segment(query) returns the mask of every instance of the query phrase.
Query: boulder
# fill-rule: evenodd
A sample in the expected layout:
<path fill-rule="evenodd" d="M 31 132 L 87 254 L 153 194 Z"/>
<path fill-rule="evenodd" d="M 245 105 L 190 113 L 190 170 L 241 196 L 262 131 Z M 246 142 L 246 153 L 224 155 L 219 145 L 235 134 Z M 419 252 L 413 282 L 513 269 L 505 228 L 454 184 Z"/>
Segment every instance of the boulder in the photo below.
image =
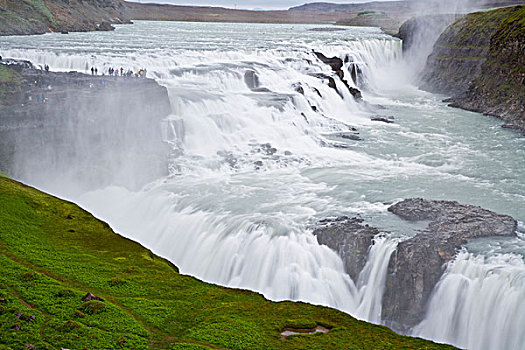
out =
<path fill-rule="evenodd" d="M 251 70 L 247 70 L 244 75 L 244 80 L 247 86 L 252 90 L 253 90 L 259 87 L 260 85 L 259 79 L 255 71 Z"/>
<path fill-rule="evenodd" d="M 370 120 L 375 121 L 387 123 L 394 123 L 394 117 L 392 116 L 385 116 L 379 115 L 375 115 L 371 117 Z"/>

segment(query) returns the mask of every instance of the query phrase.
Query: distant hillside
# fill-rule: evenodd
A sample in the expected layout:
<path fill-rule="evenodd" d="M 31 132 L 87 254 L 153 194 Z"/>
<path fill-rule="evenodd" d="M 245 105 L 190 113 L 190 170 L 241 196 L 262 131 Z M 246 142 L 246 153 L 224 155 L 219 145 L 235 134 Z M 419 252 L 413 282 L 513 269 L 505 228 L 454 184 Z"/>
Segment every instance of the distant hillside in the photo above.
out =
<path fill-rule="evenodd" d="M 125 3 L 121 0 L 0 0 L 0 35 L 18 35 L 41 34 L 48 32 L 111 30 L 111 23 L 130 23 L 129 18 L 125 13 Z"/>

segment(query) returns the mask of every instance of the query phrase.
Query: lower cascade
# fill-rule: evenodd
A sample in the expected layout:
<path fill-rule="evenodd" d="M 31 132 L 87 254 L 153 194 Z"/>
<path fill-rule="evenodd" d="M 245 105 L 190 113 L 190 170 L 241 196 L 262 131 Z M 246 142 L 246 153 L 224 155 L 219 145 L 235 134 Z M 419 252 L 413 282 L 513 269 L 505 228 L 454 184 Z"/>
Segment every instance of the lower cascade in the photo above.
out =
<path fill-rule="evenodd" d="M 476 256 L 467 252 L 461 252 L 448 267 L 446 272 L 434 291 L 424 320 L 414 328 L 413 334 L 431 339 L 440 342 L 450 342 L 461 348 L 474 349 L 522 349 L 525 342 L 525 335 L 523 331 L 525 324 L 525 266 L 521 257 L 510 254 L 505 254 L 492 257 Z"/>
<path fill-rule="evenodd" d="M 59 165 L 56 159 L 42 157 L 41 173 L 20 172 L 21 179 L 70 199 L 110 223 L 116 232 L 139 242 L 177 265 L 181 272 L 209 282 L 257 291 L 272 300 L 298 300 L 337 308 L 363 320 L 386 325 L 403 332 L 471 349 L 523 349 L 525 322 L 525 242 L 512 217 L 525 222 L 525 170 L 516 157 L 525 158 L 524 138 L 498 127 L 498 122 L 464 110 L 452 114 L 440 96 L 420 91 L 403 77 L 407 68 L 401 57 L 401 42 L 372 28 L 356 28 L 335 32 L 310 31 L 312 26 L 138 22 L 132 27 L 118 26 L 112 37 L 90 33 L 71 33 L 65 38 L 57 36 L 6 38 L 3 55 L 49 66 L 54 71 L 86 71 L 95 65 L 101 73 L 114 66 L 135 71 L 147 67 L 147 75 L 168 90 L 170 113 L 156 126 L 158 132 L 146 132 L 148 109 L 116 124 L 100 124 L 102 139 L 93 139 L 56 128 L 62 143 L 88 152 L 112 148 L 113 135 L 134 135 L 125 141 L 147 150 L 162 141 L 169 149 L 165 165 L 168 175 L 140 183 L 148 169 L 118 165 L 119 176 L 86 191 L 61 183 L 65 177 L 59 170 L 79 171 L 88 166 L 65 153 Z M 437 217 L 412 220 L 390 212 L 388 208 L 404 199 L 417 197 L 458 201 L 504 214 L 513 235 L 472 235 L 460 240 L 449 240 L 445 250 L 419 251 L 438 267 L 431 283 L 421 283 L 414 277 L 414 294 L 423 296 L 409 321 L 397 319 L 397 299 L 388 289 L 404 272 L 397 262 L 419 242 L 434 243 L 427 232 L 442 232 L 444 225 L 428 224 Z M 70 129 L 85 125 L 71 121 Z M 133 162 L 132 157 L 120 157 L 125 161 Z M 232 41 L 223 41 L 226 32 Z M 486 229 L 497 232 L 498 225 Z M 108 165 L 104 171 L 117 171 Z M 352 227 L 351 235 L 343 227 Z"/>

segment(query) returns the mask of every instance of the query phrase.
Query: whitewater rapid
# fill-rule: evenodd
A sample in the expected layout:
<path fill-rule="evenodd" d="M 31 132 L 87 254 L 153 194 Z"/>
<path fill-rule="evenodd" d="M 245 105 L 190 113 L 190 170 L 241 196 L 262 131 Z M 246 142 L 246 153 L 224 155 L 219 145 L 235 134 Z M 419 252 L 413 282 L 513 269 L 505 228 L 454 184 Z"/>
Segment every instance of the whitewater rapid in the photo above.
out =
<path fill-rule="evenodd" d="M 273 300 L 299 300 L 334 307 L 371 322 L 381 323 L 381 304 L 390 256 L 394 253 L 398 241 L 414 234 L 415 228 L 387 213 L 387 207 L 399 199 L 413 197 L 453 200 L 478 205 L 525 221 L 525 143 L 522 137 L 499 127 L 499 122 L 477 114 L 448 108 L 438 96 L 419 91 L 406 80 L 400 42 L 372 28 L 353 28 L 339 32 L 311 32 L 313 26 L 139 22 L 132 26 L 119 26 L 114 33 L 82 33 L 1 39 L 3 57 L 23 58 L 58 71 L 87 71 L 94 65 L 102 72 L 114 66 L 135 70 L 148 68 L 148 75 L 167 88 L 173 113 L 159 125 L 171 150 L 167 165 L 170 175 L 134 192 L 117 184 L 71 198 L 110 224 L 119 233 L 138 241 L 176 264 L 182 272 L 210 282 L 258 291 Z M 524 328 L 523 239 L 518 237 L 500 244 L 512 246 L 503 252 L 486 249 L 493 241 L 471 253 L 460 254 L 447 270 L 432 297 L 425 320 L 413 330 L 417 335 L 474 349 L 523 349 L 523 337 L 517 330 Z M 355 282 L 346 274 L 340 257 L 327 247 L 319 244 L 312 232 L 318 219 L 340 215 L 359 216 L 390 234 L 375 238 L 366 267 Z M 313 50 L 345 60 L 345 77 L 363 92 L 364 102 L 356 101 L 338 79 L 336 92 L 319 74 L 332 75 L 331 68 L 316 59 Z M 60 174 L 35 179 L 35 185 L 66 197 L 71 194 L 60 192 Z M 394 115 L 395 124 L 383 124 L 370 121 L 370 115 Z M 501 336 L 489 331 L 489 313 L 501 324 Z M 256 89 L 248 87 L 245 74 L 255 74 L 260 84 Z M 362 72 L 355 81 L 349 79 L 354 64 Z M 445 300 L 454 300 L 447 309 L 438 307 Z M 478 305 L 491 305 L 480 315 Z"/>

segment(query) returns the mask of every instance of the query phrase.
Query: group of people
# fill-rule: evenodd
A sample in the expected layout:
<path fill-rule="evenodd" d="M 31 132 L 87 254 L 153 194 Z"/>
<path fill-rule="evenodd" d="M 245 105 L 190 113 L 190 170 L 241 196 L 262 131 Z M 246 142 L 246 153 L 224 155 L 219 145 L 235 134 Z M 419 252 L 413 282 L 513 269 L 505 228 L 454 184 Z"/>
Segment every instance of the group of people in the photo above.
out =
<path fill-rule="evenodd" d="M 108 75 L 111 76 L 117 77 L 119 76 L 124 77 L 128 77 L 145 78 L 147 73 L 147 69 L 142 69 L 138 70 L 135 74 L 130 68 L 126 72 L 122 66 L 119 70 L 119 68 L 114 68 L 110 67 L 108 70 Z M 92 75 L 98 75 L 98 69 L 95 67 L 91 67 L 91 71 Z M 102 73 L 103 77 L 106 73 Z"/>

